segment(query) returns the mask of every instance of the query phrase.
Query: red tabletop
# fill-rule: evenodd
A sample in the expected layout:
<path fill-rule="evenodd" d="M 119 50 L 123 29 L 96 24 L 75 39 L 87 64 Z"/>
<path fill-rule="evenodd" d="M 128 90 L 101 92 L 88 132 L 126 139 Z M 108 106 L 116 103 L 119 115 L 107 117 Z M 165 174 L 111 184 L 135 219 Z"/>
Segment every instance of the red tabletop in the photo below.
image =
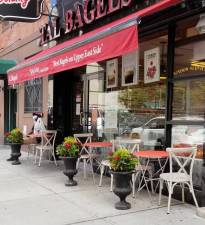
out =
<path fill-rule="evenodd" d="M 148 150 L 146 151 L 142 150 L 144 151 L 134 152 L 133 154 L 138 157 L 149 158 L 154 158 L 152 159 L 159 158 L 166 158 L 168 157 L 168 153 L 166 151 L 162 151 Z"/>
<path fill-rule="evenodd" d="M 28 138 L 32 138 L 41 137 L 41 134 L 30 134 L 25 137 L 24 138 L 24 139 Z"/>
<path fill-rule="evenodd" d="M 112 147 L 112 143 L 110 142 L 89 142 L 85 144 L 84 145 L 84 146 L 94 148 L 98 148 L 103 147 L 101 148 L 106 147 Z"/>

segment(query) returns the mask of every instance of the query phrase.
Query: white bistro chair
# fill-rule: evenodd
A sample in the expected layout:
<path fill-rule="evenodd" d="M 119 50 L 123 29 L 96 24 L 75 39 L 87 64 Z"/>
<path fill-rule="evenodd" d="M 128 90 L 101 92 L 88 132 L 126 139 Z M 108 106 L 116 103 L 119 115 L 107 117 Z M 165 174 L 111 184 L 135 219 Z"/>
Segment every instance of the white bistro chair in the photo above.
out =
<path fill-rule="evenodd" d="M 87 176 L 86 174 L 87 168 L 87 164 L 91 163 L 90 164 L 91 170 L 93 177 L 94 184 L 95 182 L 93 167 L 93 160 L 96 156 L 96 154 L 93 154 L 90 149 L 86 147 L 86 144 L 92 142 L 93 133 L 80 133 L 78 134 L 74 134 L 74 138 L 79 142 L 81 146 L 80 153 L 80 157 L 78 158 L 77 165 L 76 164 L 77 169 L 78 169 L 80 161 L 82 160 L 83 162 L 83 168 L 84 178 L 85 180 Z"/>
<path fill-rule="evenodd" d="M 47 151 L 49 154 L 49 161 L 52 154 L 56 167 L 57 165 L 57 164 L 55 156 L 54 147 L 57 131 L 55 130 L 44 130 L 46 131 L 41 131 L 41 144 L 36 146 L 35 161 L 35 165 L 37 161 L 37 157 L 39 153 L 39 161 L 38 166 L 40 166 L 43 153 Z"/>
<path fill-rule="evenodd" d="M 107 168 L 111 169 L 111 167 L 110 163 L 108 159 L 103 159 L 100 163 L 100 179 L 99 184 L 100 188 L 102 185 L 102 181 L 103 175 L 105 171 L 106 167 Z M 112 152 L 114 152 L 116 147 L 116 140 L 111 140 L 112 144 Z M 110 191 L 114 190 L 113 189 L 113 176 L 111 173 L 111 178 Z"/>
<path fill-rule="evenodd" d="M 159 206 L 161 202 L 161 196 L 164 180 L 167 184 L 169 196 L 168 197 L 168 208 L 167 213 L 170 213 L 171 195 L 172 197 L 174 187 L 178 184 L 180 184 L 182 188 L 182 200 L 184 204 L 184 188 L 185 184 L 187 185 L 189 189 L 192 194 L 196 207 L 198 207 L 198 204 L 194 193 L 192 177 L 193 167 L 197 149 L 196 147 L 188 147 L 186 148 L 167 148 L 166 150 L 169 154 L 170 168 L 170 172 L 168 173 L 164 173 L 160 174 L 160 180 L 159 201 Z M 176 166 L 177 164 L 178 168 L 177 171 L 173 171 L 173 165 Z M 189 166 L 189 169 L 184 168 Z"/>

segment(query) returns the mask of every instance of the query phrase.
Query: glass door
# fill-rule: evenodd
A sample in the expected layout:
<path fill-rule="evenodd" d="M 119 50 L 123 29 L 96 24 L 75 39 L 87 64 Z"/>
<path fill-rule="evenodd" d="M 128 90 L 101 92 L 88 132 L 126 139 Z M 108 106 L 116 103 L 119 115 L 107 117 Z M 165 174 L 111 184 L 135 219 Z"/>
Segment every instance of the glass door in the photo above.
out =
<path fill-rule="evenodd" d="M 90 75 L 86 75 L 84 78 L 84 104 L 83 111 L 81 114 L 81 125 L 83 126 L 83 130 L 86 132 L 91 132 L 94 134 L 94 138 L 97 140 L 102 140 L 103 138 L 104 115 L 104 73 L 98 73 L 96 74 Z"/>

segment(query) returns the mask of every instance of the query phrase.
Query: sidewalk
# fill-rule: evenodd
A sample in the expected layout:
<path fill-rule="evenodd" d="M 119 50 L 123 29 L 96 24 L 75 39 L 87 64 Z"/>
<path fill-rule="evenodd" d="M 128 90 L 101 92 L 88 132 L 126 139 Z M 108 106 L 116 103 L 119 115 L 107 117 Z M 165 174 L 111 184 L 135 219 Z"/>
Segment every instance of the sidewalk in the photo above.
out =
<path fill-rule="evenodd" d="M 99 177 L 96 173 L 96 184 L 93 184 L 91 173 L 87 180 L 83 179 L 82 171 L 79 171 L 75 178 L 78 182 L 78 186 L 74 187 L 66 187 L 64 184 L 66 180 L 66 176 L 62 172 L 63 168 L 62 161 L 59 161 L 59 167 L 56 167 L 53 162 L 49 162 L 43 159 L 41 167 L 34 165 L 32 154 L 28 160 L 27 155 L 24 151 L 20 159 L 23 164 L 15 166 L 6 161 L 10 154 L 10 150 L 9 146 L 0 146 L 0 225 L 68 225 L 72 224 L 93 225 L 119 225 L 123 224 L 130 225 L 179 225 L 177 224 L 200 225 L 205 224 L 205 220 L 196 216 L 196 208 L 190 205 L 173 200 L 171 210 L 171 214 L 166 215 L 167 205 L 167 199 L 164 195 L 162 199 L 162 207 L 157 206 L 158 195 L 154 196 L 151 202 L 146 192 L 140 192 L 134 200 L 131 196 L 127 199 L 133 205 L 130 210 L 121 211 L 114 209 L 114 203 L 119 200 L 114 194 L 109 191 L 110 178 L 103 176 L 103 187 L 98 187 Z"/>

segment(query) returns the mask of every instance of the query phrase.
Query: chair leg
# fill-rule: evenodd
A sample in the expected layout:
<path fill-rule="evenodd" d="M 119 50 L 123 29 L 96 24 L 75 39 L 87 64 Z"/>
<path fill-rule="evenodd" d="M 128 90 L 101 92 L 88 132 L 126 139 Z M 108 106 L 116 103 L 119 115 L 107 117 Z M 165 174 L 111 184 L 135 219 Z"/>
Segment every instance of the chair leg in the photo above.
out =
<path fill-rule="evenodd" d="M 84 168 L 83 170 L 84 174 L 84 179 L 86 179 L 86 165 L 87 163 L 85 158 L 83 158 L 83 162 Z"/>
<path fill-rule="evenodd" d="M 103 166 L 102 164 L 100 167 L 100 177 L 99 186 L 102 186 L 102 179 L 105 168 L 104 164 Z"/>
<path fill-rule="evenodd" d="M 199 207 L 198 204 L 197 199 L 196 201 L 196 197 L 194 191 L 192 182 L 191 182 L 189 187 L 191 194 L 192 192 L 193 199 L 197 208 Z"/>
<path fill-rule="evenodd" d="M 149 177 L 151 181 L 149 182 L 151 182 L 151 186 L 152 194 L 154 194 L 154 189 L 152 175 L 152 171 L 150 170 L 147 172 L 149 173 Z"/>
<path fill-rule="evenodd" d="M 80 158 L 77 159 L 76 168 L 77 170 L 79 167 L 80 159 Z"/>
<path fill-rule="evenodd" d="M 42 148 L 40 151 L 39 162 L 38 166 L 40 167 L 42 156 L 43 153 Z"/>
<path fill-rule="evenodd" d="M 161 179 L 158 181 L 160 182 L 159 193 L 159 200 L 158 205 L 161 205 L 161 199 L 163 186 L 164 181 L 165 180 Z"/>
<path fill-rule="evenodd" d="M 27 160 L 29 157 L 30 149 L 30 145 L 28 145 L 28 149 Z"/>
<path fill-rule="evenodd" d="M 33 163 L 37 164 L 37 159 L 38 149 L 36 149 L 35 156 L 35 162 Z"/>
<path fill-rule="evenodd" d="M 90 164 L 93 177 L 93 181 L 95 185 L 95 178 L 93 168 L 93 160 L 94 159 L 90 158 Z"/>
<path fill-rule="evenodd" d="M 135 185 L 136 181 L 137 173 L 135 174 L 134 172 L 132 175 L 132 194 L 134 199 L 135 197 Z"/>
<path fill-rule="evenodd" d="M 58 166 L 58 164 L 57 164 L 55 155 L 54 150 L 52 150 L 52 154 L 54 159 L 55 165 Z"/>
<path fill-rule="evenodd" d="M 185 203 L 184 190 L 184 183 L 181 184 L 182 188 L 182 202 Z"/>
<path fill-rule="evenodd" d="M 168 187 L 169 196 L 168 199 L 168 205 L 167 214 L 171 213 L 170 212 L 171 199 L 172 193 L 172 182 L 169 182 Z"/>
<path fill-rule="evenodd" d="M 51 160 L 51 151 L 48 151 L 49 159 L 49 163 Z M 53 156 L 53 153 L 52 154 Z"/>
<path fill-rule="evenodd" d="M 112 193 L 113 189 L 113 174 L 111 174 L 111 181 L 110 190 Z"/>

